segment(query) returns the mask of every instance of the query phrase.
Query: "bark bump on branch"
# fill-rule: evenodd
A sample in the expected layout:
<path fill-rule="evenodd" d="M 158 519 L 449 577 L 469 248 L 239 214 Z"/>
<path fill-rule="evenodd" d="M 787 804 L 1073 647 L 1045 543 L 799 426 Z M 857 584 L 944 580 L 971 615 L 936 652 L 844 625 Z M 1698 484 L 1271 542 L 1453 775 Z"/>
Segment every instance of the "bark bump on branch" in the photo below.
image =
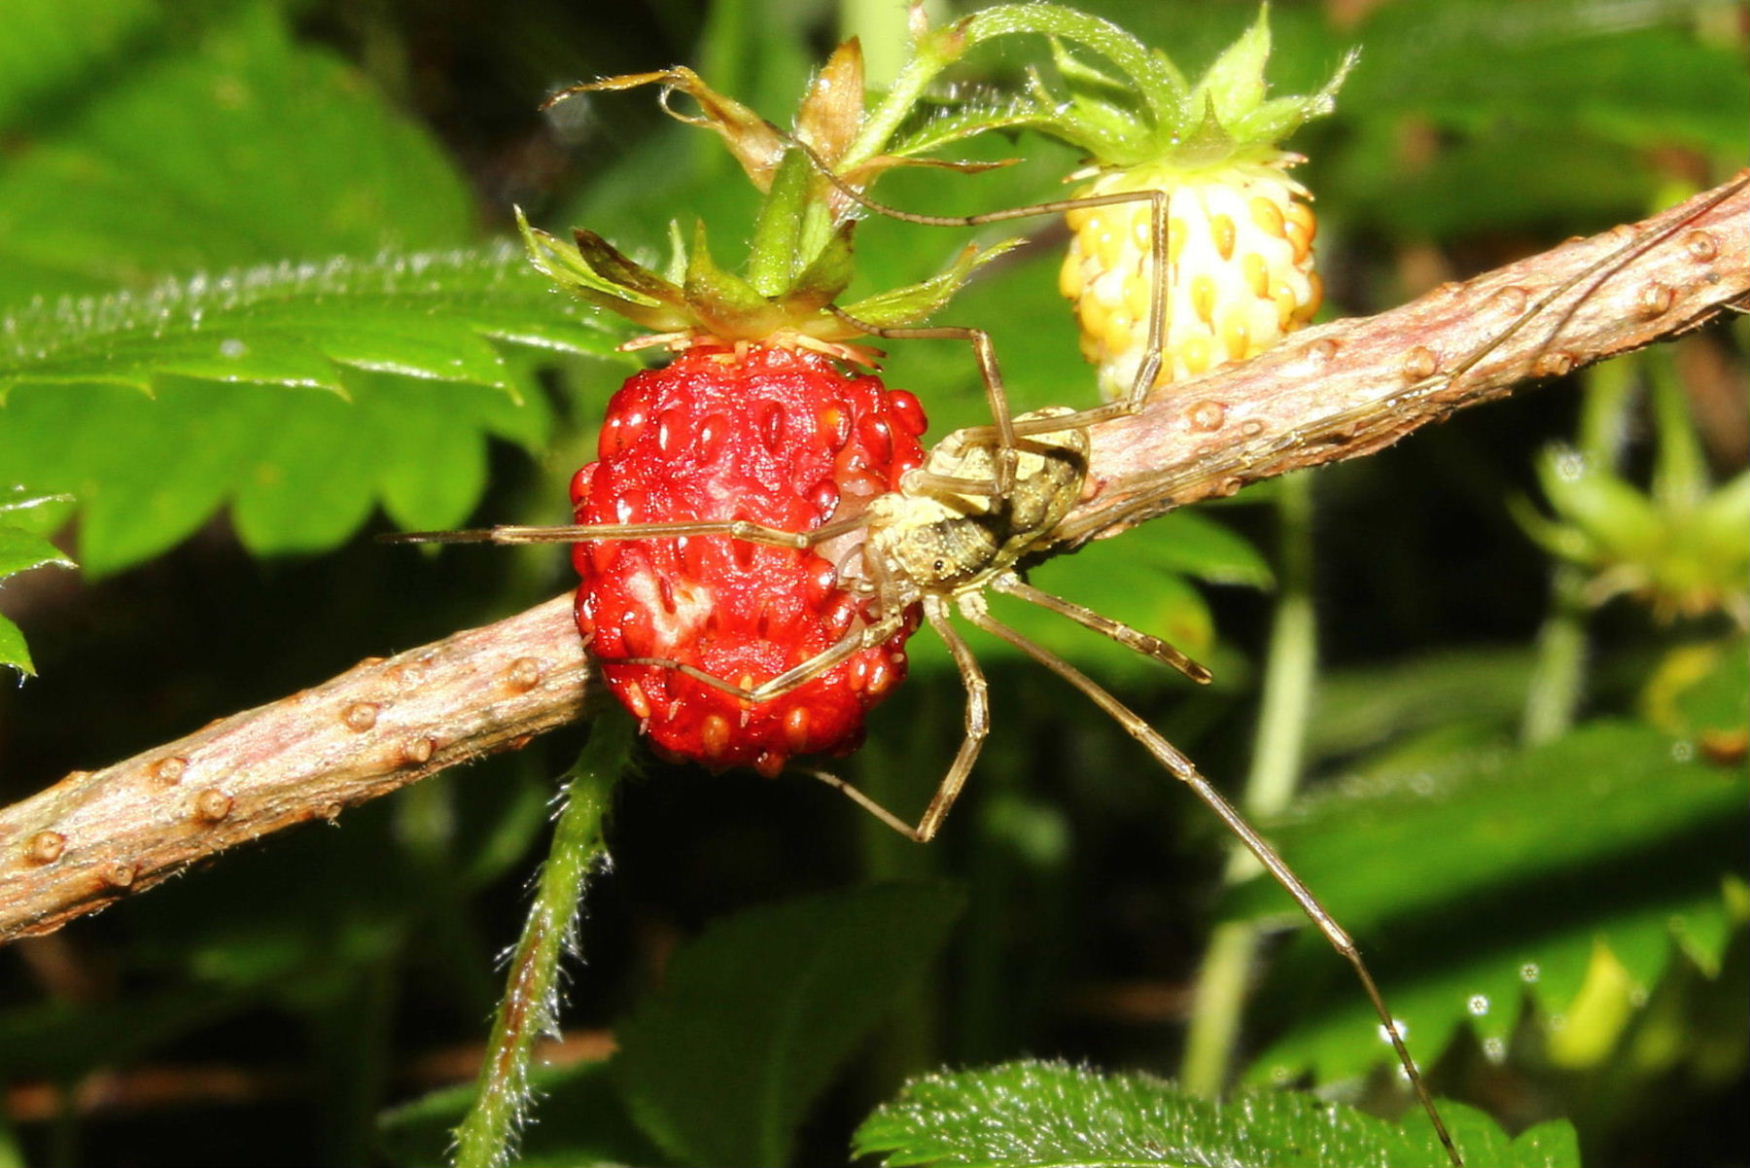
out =
<path fill-rule="evenodd" d="M 1340 321 L 1304 331 L 1258 358 L 1187 384 L 1136 414 L 1095 427 L 1090 495 L 1060 530 L 1064 547 L 1111 534 L 1176 506 L 1232 492 L 1257 479 L 1373 452 L 1458 409 L 1504 395 L 1521 381 L 1559 373 L 1679 334 L 1750 297 L 1750 178 L 1749 173 L 1650 220 L 1568 244 L 1372 318 Z M 234 845 L 312 819 L 325 819 L 450 766 L 510 748 L 582 715 L 593 675 L 572 619 L 570 597 L 560 597 L 506 620 L 389 658 L 368 660 L 322 685 L 229 718 L 103 770 L 77 773 L 0 813 L 0 941 L 49 932 Z"/>

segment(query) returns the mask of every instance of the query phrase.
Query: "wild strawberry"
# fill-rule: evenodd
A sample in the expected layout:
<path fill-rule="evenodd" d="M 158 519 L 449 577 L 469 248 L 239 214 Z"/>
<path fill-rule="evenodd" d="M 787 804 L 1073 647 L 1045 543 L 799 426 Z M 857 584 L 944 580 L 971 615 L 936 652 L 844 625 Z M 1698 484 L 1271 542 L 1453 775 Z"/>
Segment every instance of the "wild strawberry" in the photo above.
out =
<path fill-rule="evenodd" d="M 1100 172 L 1077 193 L 1085 196 L 1158 189 L 1169 196 L 1163 361 L 1153 383 L 1158 386 L 1253 356 L 1309 321 L 1322 302 L 1322 282 L 1313 268 L 1312 242 L 1317 223 L 1304 189 L 1279 169 L 1299 156 L 1273 151 L 1250 163 L 1231 162 L 1204 171 L 1163 161 Z M 1146 351 L 1152 290 L 1156 278 L 1150 240 L 1152 227 L 1150 203 L 1138 202 L 1072 210 L 1065 216 L 1074 233 L 1061 273 L 1060 288 L 1075 304 L 1084 357 L 1098 367 L 1102 392 L 1110 398 L 1123 397 L 1133 386 Z"/>
<path fill-rule="evenodd" d="M 840 371 L 839 360 L 869 361 L 872 355 L 849 344 L 866 329 L 915 323 L 946 302 L 978 263 L 1003 249 L 966 253 L 946 274 L 836 308 L 852 277 L 848 195 L 819 172 L 832 166 L 854 190 L 904 159 L 865 137 L 861 53 L 852 41 L 838 49 L 808 90 L 791 137 L 683 68 L 607 79 L 559 95 L 654 85 L 687 95 L 701 111 L 684 119 L 717 130 L 765 197 L 743 276 L 717 267 L 700 224 L 665 275 L 640 267 L 593 232 L 577 231 L 572 245 L 520 223 L 534 264 L 567 291 L 653 331 L 624 347 L 667 346 L 681 353 L 668 367 L 633 376 L 611 402 L 597 460 L 577 473 L 572 496 L 579 525 L 744 521 L 795 533 L 857 516 L 874 497 L 898 490 L 902 474 L 922 462 L 923 411 L 913 396 Z M 612 688 L 662 750 L 716 767 L 747 764 L 772 775 L 794 754 L 846 752 L 860 743 L 864 715 L 906 674 L 904 644 L 916 621 L 771 700 L 755 703 L 702 679 L 749 690 L 809 661 L 880 616 L 839 584 L 836 559 L 851 549 L 800 549 L 713 534 L 643 539 L 598 539 L 578 544 L 578 620 Z"/>
<path fill-rule="evenodd" d="M 1033 128 L 1087 150 L 1092 162 L 1071 178 L 1084 181 L 1076 196 L 1103 196 L 1154 190 L 1167 196 L 1165 307 L 1158 386 L 1254 355 L 1311 319 L 1323 298 L 1310 247 L 1317 227 L 1306 190 L 1283 172 L 1302 158 L 1276 145 L 1307 120 L 1330 111 L 1353 54 L 1318 93 L 1267 99 L 1264 74 L 1271 41 L 1264 13 L 1192 86 L 1166 56 L 1106 21 L 1045 6 L 1020 8 L 1060 41 L 1058 62 L 1067 93 L 1049 92 L 1042 82 L 1007 123 Z M 1139 200 L 1072 209 L 1067 216 L 1073 234 L 1059 287 L 1075 304 L 1085 357 L 1098 366 L 1102 392 L 1111 399 L 1131 392 L 1146 353 L 1157 274 L 1152 203 Z M 978 15 L 957 27 L 963 40 L 978 35 Z"/>
<path fill-rule="evenodd" d="M 670 667 L 614 664 L 625 657 L 670 659 L 746 689 L 766 681 L 828 649 L 873 615 L 838 584 L 836 565 L 817 551 L 764 545 L 721 534 L 654 539 L 593 541 L 576 546 L 578 621 L 613 690 L 664 752 L 718 767 L 746 764 L 773 775 L 798 753 L 845 753 L 860 744 L 864 717 L 907 673 L 904 644 L 916 621 L 881 644 L 864 650 L 774 700 L 755 705 Z M 578 524 L 592 525 L 739 519 L 798 533 L 858 513 L 876 496 L 899 489 L 900 476 L 923 460 L 924 413 L 912 394 L 885 388 L 877 378 L 847 376 L 823 354 L 776 346 L 699 345 L 663 368 L 634 375 L 612 399 L 597 460 L 578 471 L 572 490 Z"/>

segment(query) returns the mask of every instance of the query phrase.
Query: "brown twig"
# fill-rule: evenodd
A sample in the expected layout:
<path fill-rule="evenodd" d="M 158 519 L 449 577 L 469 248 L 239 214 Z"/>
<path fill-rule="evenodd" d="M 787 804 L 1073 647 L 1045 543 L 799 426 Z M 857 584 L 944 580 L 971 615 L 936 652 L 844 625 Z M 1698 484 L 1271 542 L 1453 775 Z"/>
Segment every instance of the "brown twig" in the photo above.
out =
<path fill-rule="evenodd" d="M 1200 380 L 1138 414 L 1096 428 L 1091 497 L 1064 524 L 1065 546 L 1116 532 L 1175 506 L 1230 492 L 1257 479 L 1369 453 L 1461 408 L 1507 394 L 1521 380 L 1560 372 L 1680 334 L 1750 295 L 1750 175 L 1645 222 L 1557 248 L 1382 315 L 1314 328 L 1254 361 Z M 384 660 L 370 660 L 317 687 L 230 718 L 101 771 L 77 773 L 0 813 L 0 940 L 45 933 L 239 843 L 312 819 L 324 819 L 450 766 L 517 746 L 582 714 L 592 673 L 572 623 L 569 598 L 557 598 L 518 616 Z"/>
<path fill-rule="evenodd" d="M 573 621 L 570 597 L 559 597 L 497 624 L 463 632 L 385 660 L 371 658 L 319 686 L 212 723 L 183 738 L 96 772 L 74 772 L 44 791 L 0 812 L 0 941 L 54 931 L 69 919 L 103 908 L 123 895 L 149 887 L 226 848 L 313 819 L 335 819 L 348 807 L 383 795 L 443 769 L 525 744 L 535 736 L 580 717 L 592 674 Z"/>
<path fill-rule="evenodd" d="M 1557 247 L 1461 284 L 1447 285 L 1403 307 L 1365 319 L 1338 321 L 1306 331 L 1251 361 L 1182 386 L 1136 415 L 1100 425 L 1093 434 L 1092 495 L 1059 529 L 1067 545 L 1109 536 L 1180 505 L 1231 493 L 1259 479 L 1372 453 L 1460 409 L 1504 396 L 1526 380 L 1555 376 L 1692 330 L 1733 306 L 1750 307 L 1750 170 L 1649 220 Z"/>

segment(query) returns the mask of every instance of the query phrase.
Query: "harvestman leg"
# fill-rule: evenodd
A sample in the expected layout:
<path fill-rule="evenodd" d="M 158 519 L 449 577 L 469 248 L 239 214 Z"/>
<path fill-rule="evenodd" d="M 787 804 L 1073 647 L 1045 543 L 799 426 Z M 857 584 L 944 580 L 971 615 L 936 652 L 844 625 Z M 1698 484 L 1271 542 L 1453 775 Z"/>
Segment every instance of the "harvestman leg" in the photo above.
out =
<path fill-rule="evenodd" d="M 839 192 L 866 209 L 886 217 L 927 226 L 968 227 L 1081 209 L 1146 201 L 1151 205 L 1150 258 L 1155 277 L 1150 294 L 1149 319 L 1144 358 L 1125 398 L 1055 419 L 1060 427 L 1084 427 L 1104 420 L 1136 413 L 1153 389 L 1166 341 L 1166 294 L 1170 281 L 1168 242 L 1170 195 L 1155 189 L 1078 197 L 966 216 L 939 216 L 906 211 L 872 199 L 839 176 L 809 145 L 791 136 L 790 143 L 802 151 L 816 170 Z M 835 308 L 833 313 L 871 335 L 895 339 L 960 339 L 970 342 L 985 377 L 993 422 L 1004 451 L 999 470 L 1012 484 L 1014 427 L 988 335 L 984 330 L 954 326 L 914 328 L 885 328 L 865 323 Z"/>
<path fill-rule="evenodd" d="M 486 529 L 393 533 L 378 536 L 379 541 L 393 543 L 492 543 L 508 545 L 587 542 L 704 536 L 722 536 L 763 545 L 804 549 L 856 529 L 864 523 L 861 516 L 828 523 L 810 531 L 794 532 L 744 520 L 697 520 L 615 525 L 568 525 L 536 526 L 502 525 Z"/>
<path fill-rule="evenodd" d="M 1170 666 L 1197 683 L 1206 684 L 1214 679 L 1211 671 L 1168 642 L 1080 605 L 1033 587 L 1011 571 L 994 576 L 989 585 L 992 589 L 1014 596 L 1064 616 L 1137 652 Z"/>
<path fill-rule="evenodd" d="M 564 543 L 706 536 L 722 536 L 747 542 L 802 549 L 856 529 L 865 522 L 860 516 L 834 522 L 806 532 L 794 532 L 742 520 L 708 520 L 618 525 L 508 526 L 462 531 L 402 533 L 381 537 L 390 542 L 473 543 L 486 542 L 502 544 Z M 897 611 L 847 635 L 815 656 L 750 689 L 714 676 L 690 664 L 666 658 L 636 657 L 604 659 L 603 664 L 650 666 L 676 671 L 742 700 L 757 704 L 784 696 L 863 649 L 878 645 L 893 636 L 903 626 L 903 611 Z"/>
<path fill-rule="evenodd" d="M 920 843 L 928 843 L 936 835 L 963 788 L 989 733 L 988 683 L 969 645 L 950 622 L 947 602 L 942 596 L 930 595 L 922 599 L 926 619 L 948 647 L 956 663 L 967 697 L 963 738 L 953 762 L 916 826 L 907 823 L 855 786 L 828 772 L 808 769 L 802 772 L 835 788 L 897 832 Z"/>
<path fill-rule="evenodd" d="M 1427 1112 L 1455 1166 L 1463 1163 L 1444 1121 L 1356 944 L 1277 852 L 1198 771 L 1190 759 L 1168 742 L 1141 717 L 1068 662 L 991 617 L 981 593 L 965 593 L 959 599 L 960 612 L 973 624 L 1018 648 L 1078 688 L 1146 748 L 1167 771 L 1187 785 L 1210 808 L 1264 866 L 1356 972 L 1423 1109 Z"/>
<path fill-rule="evenodd" d="M 672 659 L 653 657 L 602 658 L 603 665 L 624 666 L 653 666 L 678 672 L 739 699 L 754 704 L 767 702 L 790 693 L 862 649 L 874 647 L 892 637 L 904 624 L 904 615 L 901 611 L 887 615 L 875 623 L 847 634 L 827 649 L 754 687 L 744 687 L 712 675 L 692 665 Z"/>

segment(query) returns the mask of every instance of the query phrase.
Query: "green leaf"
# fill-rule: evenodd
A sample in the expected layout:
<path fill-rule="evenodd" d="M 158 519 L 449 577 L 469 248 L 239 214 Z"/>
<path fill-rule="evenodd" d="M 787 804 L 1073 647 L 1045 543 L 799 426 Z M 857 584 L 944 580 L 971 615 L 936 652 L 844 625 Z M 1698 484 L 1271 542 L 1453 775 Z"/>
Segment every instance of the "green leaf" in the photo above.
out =
<path fill-rule="evenodd" d="M 105 63 L 111 62 L 160 19 L 163 11 L 149 0 L 9 0 L 6 6 L 4 36 L 0 36 L 0 125 L 39 120 Z"/>
<path fill-rule="evenodd" d="M 1381 746 L 1422 732 L 1450 727 L 1456 719 L 1505 729 L 1517 726 L 1532 673 L 1533 655 L 1529 648 L 1512 646 L 1454 650 L 1425 654 L 1401 663 L 1329 672 L 1319 679 L 1315 695 L 1315 710 L 1308 724 L 1308 756 L 1315 760 Z M 1369 759 L 1369 770 L 1385 770 Z"/>
<path fill-rule="evenodd" d="M 1147 524 L 1146 554 L 1151 563 L 1213 584 L 1236 585 L 1267 589 L 1274 586 L 1274 575 L 1268 563 L 1254 545 L 1227 526 L 1199 512 L 1180 509 Z"/>
<path fill-rule="evenodd" d="M 73 566 L 73 562 L 45 537 L 0 519 L 0 585 L 9 576 L 47 565 Z M 21 630 L 8 618 L 0 615 L 0 666 L 9 666 L 27 675 L 34 675 L 34 667 Z M 0 496 L 0 517 L 49 501 L 49 497 L 23 495 L 17 492 Z"/>
<path fill-rule="evenodd" d="M 508 242 L 484 247 L 433 253 L 383 253 L 368 259 L 335 257 L 321 263 L 288 263 L 168 281 L 141 295 L 124 292 L 32 306 L 0 320 L 0 401 L 20 384 L 114 383 L 149 391 L 156 376 L 177 375 L 222 381 L 322 387 L 344 393 L 342 365 L 425 378 L 508 387 L 503 359 L 488 339 L 587 353 L 609 353 L 617 339 L 594 313 L 556 294 Z"/>
<path fill-rule="evenodd" d="M 766 1168 L 789 1161 L 797 1127 L 838 1066 L 909 991 L 938 952 L 962 906 L 959 894 L 941 885 L 877 885 L 753 910 L 714 926 L 674 956 L 664 986 L 641 1005 L 618 1031 L 621 1050 L 614 1060 L 625 1096 L 640 1125 L 656 1142 L 681 1161 L 731 1168 Z"/>
<path fill-rule="evenodd" d="M 45 537 L 0 523 L 0 578 L 50 564 L 72 566 L 73 562 Z"/>
<path fill-rule="evenodd" d="M 854 1144 L 858 1155 L 882 1155 L 885 1166 L 933 1165 L 942 1168 L 1005 1168 L 1009 1166 L 1072 1165 L 1081 1168 L 1225 1165 L 1234 1168 L 1368 1168 L 1395 1165 L 1423 1168 L 1448 1161 L 1431 1126 L 1410 1116 L 1401 1126 L 1298 1093 L 1252 1091 L 1223 1104 L 1187 1094 L 1165 1081 L 1143 1074 L 1108 1075 L 1059 1063 L 1024 1061 L 969 1072 L 939 1072 L 910 1082 L 898 1098 L 875 1112 L 857 1131 Z M 1482 1113 L 1447 1103 L 1442 1111 L 1469 1163 L 1503 1168 L 1578 1165 L 1579 1155 L 1573 1129 L 1564 1123 L 1542 1125 L 1512 1139 Z"/>
<path fill-rule="evenodd" d="M 147 57 L 73 96 L 53 131 L 10 154 L 0 177 L 0 303 L 122 286 L 141 288 L 167 273 L 217 269 L 276 260 L 454 245 L 471 238 L 474 218 L 469 190 L 431 139 L 333 57 L 291 41 L 278 5 L 246 3 L 221 7 L 225 18 L 188 30 L 160 55 Z"/>
<path fill-rule="evenodd" d="M 35 676 L 34 664 L 29 654 L 27 645 L 21 631 L 15 622 L 0 614 L 0 665 L 10 666 L 29 676 Z"/>
<path fill-rule="evenodd" d="M 508 361 L 496 341 L 566 352 L 610 354 L 615 340 L 591 310 L 556 292 L 509 243 L 486 248 L 270 267 L 167 284 L 150 296 L 120 294 L 28 310 L 5 322 L 8 343 L 0 352 L 0 465 L 31 489 L 77 494 L 85 511 L 80 550 L 88 571 L 103 575 L 156 554 L 193 532 L 227 500 L 237 501 L 240 535 L 260 554 L 323 550 L 350 536 L 380 500 L 404 525 L 436 528 L 463 520 L 484 486 L 484 432 L 528 442 L 543 439 L 549 419 L 523 365 Z"/>
<path fill-rule="evenodd" d="M 1600 938 L 1640 986 L 1650 985 L 1669 962 L 1674 938 L 1705 967 L 1716 964 L 1730 927 L 1719 893 L 1721 877 L 1743 866 L 1735 844 L 1750 776 L 1699 761 L 1694 749 L 1643 726 L 1599 722 L 1535 750 L 1502 759 L 1467 750 L 1416 771 L 1303 802 L 1293 821 L 1268 828 L 1287 860 L 1364 948 L 1396 1016 L 1405 1022 L 1412 1047 L 1430 1059 L 1465 1025 L 1491 1050 L 1511 1036 L 1521 999 L 1530 996 L 1558 1014 L 1578 995 Z M 1305 1016 L 1260 1058 L 1253 1072 L 1259 1078 L 1311 1068 L 1322 1077 L 1353 1076 L 1390 1057 L 1369 1007 L 1348 970 L 1322 939 L 1308 933 L 1282 959 L 1260 999 L 1273 1012 L 1299 1015 L 1298 1007 L 1317 999 L 1316 1017 Z M 1261 879 L 1235 890 L 1230 916 L 1256 916 L 1293 912 L 1273 882 Z M 1378 879 L 1380 856 L 1391 857 L 1391 880 Z"/>

